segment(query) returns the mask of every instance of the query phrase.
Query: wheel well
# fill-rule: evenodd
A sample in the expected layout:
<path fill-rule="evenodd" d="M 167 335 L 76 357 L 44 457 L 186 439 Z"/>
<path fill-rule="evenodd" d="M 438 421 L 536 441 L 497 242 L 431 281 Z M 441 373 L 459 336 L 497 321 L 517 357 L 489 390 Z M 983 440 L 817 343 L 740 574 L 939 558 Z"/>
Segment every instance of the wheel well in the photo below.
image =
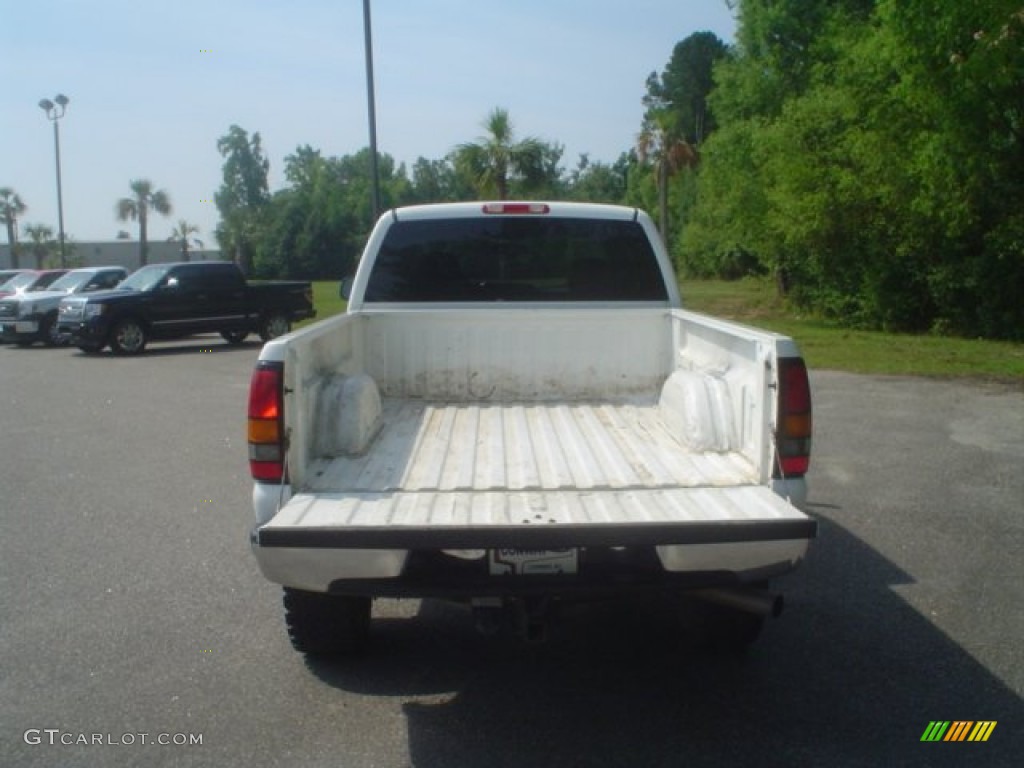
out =
<path fill-rule="evenodd" d="M 111 331 L 120 324 L 127 321 L 134 321 L 144 330 L 148 332 L 149 328 L 149 323 L 141 316 L 131 313 L 127 313 L 116 317 L 110 322 Z"/>

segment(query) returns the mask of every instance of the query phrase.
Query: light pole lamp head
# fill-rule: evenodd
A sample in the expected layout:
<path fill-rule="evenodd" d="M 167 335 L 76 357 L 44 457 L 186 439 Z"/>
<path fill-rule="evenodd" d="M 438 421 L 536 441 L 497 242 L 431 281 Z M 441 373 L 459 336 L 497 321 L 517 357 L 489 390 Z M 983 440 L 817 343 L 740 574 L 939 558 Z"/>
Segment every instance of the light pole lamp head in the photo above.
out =
<path fill-rule="evenodd" d="M 69 103 L 69 99 L 63 94 L 58 94 L 55 98 L 55 102 L 63 108 Z"/>
<path fill-rule="evenodd" d="M 55 104 L 48 99 L 45 98 L 40 100 L 38 104 L 44 111 L 48 112 L 54 108 Z"/>

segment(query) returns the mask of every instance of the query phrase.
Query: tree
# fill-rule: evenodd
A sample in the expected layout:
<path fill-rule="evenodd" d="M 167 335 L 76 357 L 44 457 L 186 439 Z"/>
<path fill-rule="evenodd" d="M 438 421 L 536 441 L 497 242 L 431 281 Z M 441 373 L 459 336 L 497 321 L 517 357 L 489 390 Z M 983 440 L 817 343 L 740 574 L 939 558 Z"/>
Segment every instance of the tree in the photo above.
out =
<path fill-rule="evenodd" d="M 270 200 L 268 181 L 269 163 L 263 152 L 259 132 L 253 133 L 251 139 L 245 130 L 233 124 L 226 135 L 218 139 L 217 148 L 224 159 L 222 185 L 215 194 L 215 201 L 222 218 L 215 234 L 222 249 L 230 254 L 246 274 L 252 273 L 262 214 Z"/>
<path fill-rule="evenodd" d="M 44 224 L 29 224 L 24 227 L 24 232 L 29 238 L 32 244 L 31 251 L 35 258 L 36 262 L 36 269 L 43 269 L 46 260 L 52 252 L 55 243 L 54 238 L 54 231 L 52 227 Z"/>
<path fill-rule="evenodd" d="M 1024 82 L 1024 8 L 1018 0 L 988 0 L 971 4 L 949 0 L 929 4 L 916 0 L 900 3 L 889 1 L 880 3 L 876 16 L 890 38 L 892 68 L 901 73 L 899 96 L 918 118 L 908 135 L 907 152 L 900 165 L 914 184 L 903 204 L 909 224 L 907 244 L 913 243 L 920 286 L 935 309 L 929 319 L 931 328 L 969 334 L 1024 339 L 1024 303 L 1020 299 L 1024 278 L 1024 127 L 1020 96 Z"/>
<path fill-rule="evenodd" d="M 17 239 L 17 219 L 28 209 L 18 194 L 8 187 L 2 187 L 0 191 L 0 219 L 6 226 L 7 235 L 11 257 L 11 265 L 14 269 L 19 268 L 19 247 Z"/>
<path fill-rule="evenodd" d="M 697 147 L 716 127 L 715 118 L 708 105 L 708 97 L 714 86 L 712 72 L 716 63 L 726 57 L 728 48 L 713 32 L 704 31 L 693 34 L 677 44 L 668 63 L 660 76 L 654 72 L 648 76 L 643 104 L 647 108 L 646 121 L 651 122 L 656 114 L 670 114 L 673 131 L 682 139 Z"/>
<path fill-rule="evenodd" d="M 738 6 L 736 42 L 731 54 L 716 67 L 714 75 L 716 96 L 711 106 L 718 120 L 777 115 L 786 100 L 802 94 L 816 75 L 838 65 L 830 44 L 838 35 L 860 28 L 869 20 L 878 0 L 735 0 Z"/>
<path fill-rule="evenodd" d="M 200 228 L 196 225 L 190 223 L 183 219 L 180 219 L 167 240 L 180 242 L 181 246 L 182 257 L 184 261 L 190 261 L 190 245 L 196 245 L 201 249 L 203 246 L 203 242 L 197 238 L 192 237 L 200 232 Z"/>
<path fill-rule="evenodd" d="M 600 162 L 592 162 L 586 152 L 579 156 L 576 168 L 569 173 L 567 181 L 567 195 L 570 199 L 585 202 L 597 202 L 615 204 L 622 202 L 626 193 L 627 183 L 627 175 L 631 159 L 627 153 L 622 153 L 617 161 L 611 165 Z"/>
<path fill-rule="evenodd" d="M 295 188 L 308 188 L 314 186 L 324 166 L 324 160 L 319 150 L 314 150 L 309 144 L 299 146 L 293 154 L 286 156 L 284 160 L 285 168 L 285 179 Z"/>
<path fill-rule="evenodd" d="M 473 194 L 473 188 L 464 182 L 456 171 L 450 156 L 439 160 L 430 160 L 419 156 L 412 167 L 411 190 L 411 201 L 418 203 L 450 202 L 465 199 Z"/>
<path fill-rule="evenodd" d="M 476 141 L 459 145 L 453 152 L 455 167 L 472 181 L 480 197 L 496 196 L 499 200 L 508 200 L 511 183 L 517 180 L 521 182 L 525 190 L 541 186 L 550 170 L 550 147 L 545 155 L 545 144 L 535 137 L 527 137 L 518 142 L 514 140 L 513 128 L 507 109 L 494 108 L 482 125 L 488 133 Z"/>
<path fill-rule="evenodd" d="M 653 115 L 638 137 L 637 146 L 637 155 L 641 163 L 651 163 L 654 168 L 658 192 L 659 228 L 663 239 L 668 246 L 669 240 L 668 197 L 670 178 L 684 168 L 695 168 L 698 162 L 698 155 L 695 147 L 677 134 L 671 126 L 675 123 L 667 113 L 662 112 Z"/>
<path fill-rule="evenodd" d="M 264 211 L 255 254 L 256 273 L 262 277 L 312 278 L 317 277 L 337 279 L 349 273 L 374 223 L 370 191 L 372 182 L 369 172 L 369 149 L 365 148 L 353 155 L 326 158 L 306 144 L 285 158 L 285 177 L 290 186 L 275 193 Z M 377 158 L 382 206 L 391 207 L 413 201 L 413 193 L 403 165 L 397 166 L 390 155 L 383 153 Z"/>
<path fill-rule="evenodd" d="M 799 305 L 849 325 L 897 330 L 936 331 L 1015 338 L 1024 336 L 1024 305 L 1019 298 L 1024 279 L 1024 137 L 1021 126 L 1021 74 L 1024 70 L 1024 13 L 1018 0 L 964 3 L 960 0 L 839 0 L 831 4 L 803 0 L 745 0 L 741 3 L 736 50 L 716 68 L 710 104 L 721 126 L 702 148 L 699 197 L 684 239 L 687 263 L 720 269 L 750 258 L 776 275 L 781 291 Z"/>
<path fill-rule="evenodd" d="M 652 186 L 655 193 L 660 232 L 666 245 L 675 250 L 681 240 L 681 221 L 689 219 L 696 195 L 696 183 L 691 174 L 678 177 L 683 168 L 696 169 L 699 157 L 699 147 L 718 125 L 708 102 L 713 86 L 712 69 L 727 55 L 728 47 L 711 32 L 697 32 L 676 44 L 671 57 L 661 74 L 652 71 L 646 82 L 646 92 L 642 100 L 646 110 L 636 148 L 639 163 L 627 185 L 627 197 L 641 206 L 649 200 Z"/>
<path fill-rule="evenodd" d="M 134 196 L 120 199 L 116 205 L 116 215 L 119 220 L 124 221 L 132 220 L 139 222 L 139 261 L 141 267 L 148 264 L 148 221 L 150 210 L 166 216 L 172 212 L 172 208 L 168 193 L 164 190 L 154 190 L 151 181 L 144 179 L 130 181 L 130 187 Z"/>

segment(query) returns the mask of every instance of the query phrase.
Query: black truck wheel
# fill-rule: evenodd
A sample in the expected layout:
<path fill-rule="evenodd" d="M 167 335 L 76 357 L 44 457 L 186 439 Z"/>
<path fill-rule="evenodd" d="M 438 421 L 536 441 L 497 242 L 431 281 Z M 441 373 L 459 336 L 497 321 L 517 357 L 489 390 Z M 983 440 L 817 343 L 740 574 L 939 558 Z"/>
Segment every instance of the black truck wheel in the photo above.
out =
<path fill-rule="evenodd" d="M 54 313 L 45 317 L 41 323 L 40 334 L 41 338 L 45 345 L 51 347 L 61 345 L 63 342 L 58 332 L 57 321 L 57 315 Z"/>
<path fill-rule="evenodd" d="M 288 333 L 291 329 L 291 322 L 287 315 L 280 313 L 274 313 L 268 315 L 261 320 L 259 328 L 259 332 L 260 336 L 263 341 L 268 341 Z"/>
<path fill-rule="evenodd" d="M 110 346 L 115 353 L 121 355 L 133 355 L 141 353 L 145 347 L 147 341 L 146 330 L 140 322 L 132 318 L 127 318 L 117 322 L 113 328 L 110 337 Z"/>
<path fill-rule="evenodd" d="M 234 331 L 222 331 L 220 334 L 225 341 L 233 345 L 239 345 L 244 342 L 248 335 L 248 331 L 240 330 Z"/>
<path fill-rule="evenodd" d="M 722 606 L 713 606 L 709 613 L 704 645 L 710 650 L 726 654 L 734 654 L 741 653 L 757 640 L 765 623 L 765 617 Z"/>
<path fill-rule="evenodd" d="M 757 640 L 769 614 L 776 616 L 782 611 L 781 599 L 777 607 L 773 604 L 771 611 L 762 614 L 723 603 L 700 601 L 694 606 L 698 619 L 703 623 L 701 637 L 705 648 L 712 651 L 728 654 L 741 653 Z M 768 580 L 749 585 L 750 590 L 770 593 Z"/>
<path fill-rule="evenodd" d="M 283 597 L 286 624 L 292 644 L 296 651 L 312 656 L 330 657 L 355 653 L 363 649 L 368 639 L 371 615 L 371 599 L 367 597 L 337 596 L 286 588 Z"/>

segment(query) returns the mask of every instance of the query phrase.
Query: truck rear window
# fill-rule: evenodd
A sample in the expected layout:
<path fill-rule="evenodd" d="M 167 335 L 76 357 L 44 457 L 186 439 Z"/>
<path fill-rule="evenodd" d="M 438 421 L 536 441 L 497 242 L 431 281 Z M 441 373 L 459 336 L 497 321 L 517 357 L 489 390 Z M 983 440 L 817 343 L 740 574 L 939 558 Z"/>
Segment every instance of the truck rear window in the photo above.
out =
<path fill-rule="evenodd" d="M 588 219 L 525 217 L 489 217 L 395 222 L 388 231 L 370 277 L 365 295 L 366 302 L 607 301 L 667 301 L 668 295 L 656 256 L 641 226 L 637 222 Z"/>

